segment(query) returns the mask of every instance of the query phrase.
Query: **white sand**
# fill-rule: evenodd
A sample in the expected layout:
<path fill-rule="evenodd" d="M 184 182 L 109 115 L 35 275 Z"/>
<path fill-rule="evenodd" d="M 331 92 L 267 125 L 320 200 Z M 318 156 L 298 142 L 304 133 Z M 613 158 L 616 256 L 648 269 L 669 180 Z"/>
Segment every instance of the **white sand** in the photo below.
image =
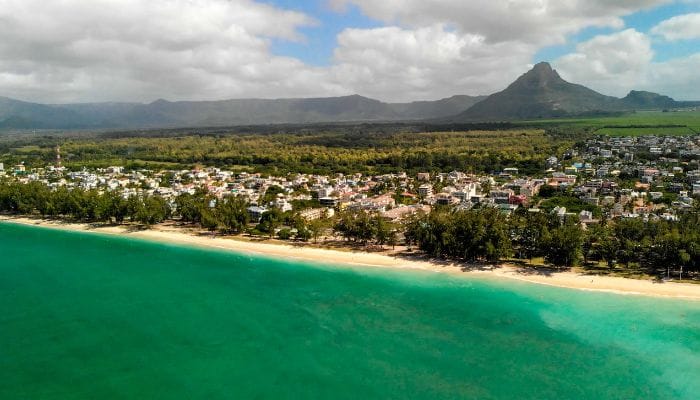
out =
<path fill-rule="evenodd" d="M 175 243 L 207 247 L 234 251 L 240 253 L 257 254 L 286 259 L 295 259 L 334 265 L 348 265 L 404 269 L 413 269 L 462 275 L 466 277 L 478 274 L 484 276 L 512 279 L 534 283 L 582 290 L 611 292 L 615 293 L 700 300 L 700 285 L 681 283 L 660 283 L 648 280 L 580 274 L 575 272 L 556 272 L 549 274 L 526 271 L 511 265 L 503 265 L 496 268 L 454 264 L 435 263 L 427 261 L 414 260 L 403 257 L 374 253 L 323 249 L 307 245 L 296 246 L 284 244 L 240 240 L 228 237 L 214 237 L 172 227 L 158 226 L 150 230 L 129 231 L 126 227 L 99 227 L 95 228 L 85 224 L 71 224 L 54 221 L 30 219 L 29 218 L 0 216 L 0 221 L 48 227 L 65 230 L 84 231 L 119 235 L 171 243 Z"/>

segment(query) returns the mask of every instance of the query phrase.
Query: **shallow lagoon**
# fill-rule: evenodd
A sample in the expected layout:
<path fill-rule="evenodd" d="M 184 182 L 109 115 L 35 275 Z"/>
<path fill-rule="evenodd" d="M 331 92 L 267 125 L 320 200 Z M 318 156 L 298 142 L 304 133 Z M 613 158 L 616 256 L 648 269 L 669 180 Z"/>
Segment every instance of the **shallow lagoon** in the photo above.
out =
<path fill-rule="evenodd" d="M 577 291 L 484 277 L 458 277 L 436 273 L 315 265 L 96 234 L 72 232 L 0 223 L 0 398 L 84 399 L 101 398 L 271 398 L 342 398 L 615 399 L 697 399 L 700 392 L 700 302 Z"/>

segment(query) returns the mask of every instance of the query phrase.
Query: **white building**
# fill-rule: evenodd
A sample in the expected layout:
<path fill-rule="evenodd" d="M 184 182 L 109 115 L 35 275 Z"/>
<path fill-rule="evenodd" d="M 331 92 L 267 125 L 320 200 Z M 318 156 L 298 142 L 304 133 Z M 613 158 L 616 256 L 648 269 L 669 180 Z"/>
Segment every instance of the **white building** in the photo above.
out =
<path fill-rule="evenodd" d="M 282 198 L 277 198 L 274 203 L 274 206 L 283 212 L 292 211 L 292 206 L 286 199 Z"/>
<path fill-rule="evenodd" d="M 693 195 L 700 195 L 700 182 L 699 182 L 692 185 L 692 191 Z"/>
<path fill-rule="evenodd" d="M 422 184 L 424 185 L 420 185 L 418 189 L 418 193 L 420 196 L 425 198 L 430 197 L 433 195 L 433 189 L 432 185 L 428 184 Z"/>

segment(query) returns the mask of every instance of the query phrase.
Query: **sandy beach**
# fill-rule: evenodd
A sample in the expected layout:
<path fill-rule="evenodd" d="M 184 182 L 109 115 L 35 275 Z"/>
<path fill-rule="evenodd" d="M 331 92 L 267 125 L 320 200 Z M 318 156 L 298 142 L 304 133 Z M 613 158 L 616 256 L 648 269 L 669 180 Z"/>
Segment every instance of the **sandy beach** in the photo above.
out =
<path fill-rule="evenodd" d="M 502 265 L 497 267 L 439 263 L 393 255 L 354 251 L 341 251 L 314 247 L 240 240 L 235 238 L 204 235 L 198 235 L 194 232 L 175 227 L 159 226 L 149 230 L 131 230 L 124 226 L 105 226 L 96 227 L 86 224 L 65 223 L 60 221 L 43 220 L 20 217 L 0 216 L 0 221 L 65 230 L 110 234 L 177 244 L 184 244 L 286 259 L 294 259 L 333 265 L 347 265 L 385 268 L 421 270 L 439 273 L 448 273 L 467 277 L 477 275 L 496 278 L 516 280 L 545 285 L 589 291 L 599 291 L 621 294 L 679 298 L 693 300 L 700 300 L 700 285 L 625 278 L 593 275 L 567 271 L 547 273 L 527 270 L 511 265 Z"/>

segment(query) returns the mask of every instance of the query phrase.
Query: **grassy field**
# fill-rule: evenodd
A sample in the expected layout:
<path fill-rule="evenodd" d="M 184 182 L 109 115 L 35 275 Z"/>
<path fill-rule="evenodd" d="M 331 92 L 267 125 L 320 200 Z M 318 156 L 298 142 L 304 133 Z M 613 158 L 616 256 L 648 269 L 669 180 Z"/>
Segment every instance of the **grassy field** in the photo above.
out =
<path fill-rule="evenodd" d="M 631 136 L 654 135 L 672 136 L 673 135 L 692 135 L 698 133 L 690 127 L 604 127 L 596 130 L 596 133 L 611 136 Z"/>
<path fill-rule="evenodd" d="M 659 111 L 640 111 L 619 116 L 570 119 L 557 119 L 534 121 L 527 121 L 527 123 L 539 123 L 552 126 L 570 126 L 580 128 L 590 128 L 597 133 L 616 136 L 661 135 L 690 135 L 700 133 L 700 111 L 663 112 Z"/>

